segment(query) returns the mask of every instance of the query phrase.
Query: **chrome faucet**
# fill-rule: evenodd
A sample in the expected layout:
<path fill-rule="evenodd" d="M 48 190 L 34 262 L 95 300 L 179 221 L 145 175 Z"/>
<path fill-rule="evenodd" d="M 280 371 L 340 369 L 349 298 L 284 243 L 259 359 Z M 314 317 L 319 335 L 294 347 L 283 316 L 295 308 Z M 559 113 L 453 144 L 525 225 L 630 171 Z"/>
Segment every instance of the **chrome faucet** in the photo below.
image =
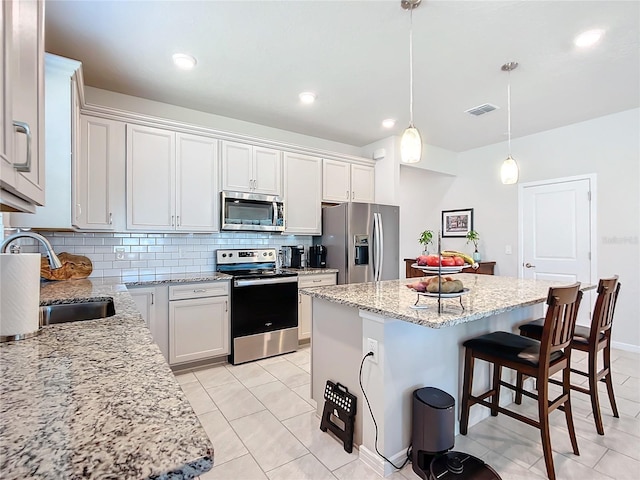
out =
<path fill-rule="evenodd" d="M 20 232 L 7 237 L 0 245 L 0 253 L 5 253 L 10 243 L 19 238 L 25 237 L 32 238 L 39 241 L 45 248 L 51 270 L 60 268 L 63 266 L 61 261 L 55 253 L 50 243 L 46 238 L 39 234 L 31 232 Z"/>

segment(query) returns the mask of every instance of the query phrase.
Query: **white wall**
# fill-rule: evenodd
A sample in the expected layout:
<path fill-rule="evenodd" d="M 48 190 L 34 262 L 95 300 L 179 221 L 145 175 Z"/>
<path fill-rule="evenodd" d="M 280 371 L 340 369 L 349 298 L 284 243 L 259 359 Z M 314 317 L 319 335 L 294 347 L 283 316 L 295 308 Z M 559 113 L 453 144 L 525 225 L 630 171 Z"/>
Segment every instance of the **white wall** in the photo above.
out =
<path fill-rule="evenodd" d="M 235 119 L 149 100 L 91 87 L 85 85 L 85 100 L 87 104 L 105 106 L 131 112 L 179 121 L 214 129 L 241 134 L 335 152 L 359 156 L 361 152 L 360 147 L 332 141 Z"/>
<path fill-rule="evenodd" d="M 520 183 L 592 173 L 597 175 L 597 237 L 598 278 L 618 274 L 623 285 L 617 307 L 613 338 L 620 344 L 640 346 L 640 246 L 640 108 L 512 140 L 512 153 L 520 165 Z M 480 249 L 483 259 L 497 261 L 496 274 L 517 276 L 518 212 L 517 185 L 504 186 L 500 182 L 499 167 L 508 153 L 505 142 L 461 153 L 457 156 L 458 176 L 452 177 L 408 167 L 401 167 L 401 256 L 414 256 L 418 251 L 417 234 L 425 228 L 439 229 L 441 209 L 474 208 L 476 229 L 481 235 Z M 443 247 L 473 251 L 462 239 L 444 239 Z M 504 254 L 506 245 L 512 245 L 514 254 Z"/>

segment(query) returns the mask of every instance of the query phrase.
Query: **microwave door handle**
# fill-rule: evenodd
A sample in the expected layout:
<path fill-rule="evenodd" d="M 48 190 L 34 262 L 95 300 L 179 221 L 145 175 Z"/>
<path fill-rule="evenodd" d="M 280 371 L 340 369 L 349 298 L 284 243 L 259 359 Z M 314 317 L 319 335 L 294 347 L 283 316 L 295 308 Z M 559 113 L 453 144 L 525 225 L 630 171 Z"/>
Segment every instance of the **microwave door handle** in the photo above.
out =
<path fill-rule="evenodd" d="M 273 226 L 277 226 L 278 224 L 277 220 L 278 218 L 278 204 L 275 200 L 273 203 L 273 215 L 272 224 Z"/>

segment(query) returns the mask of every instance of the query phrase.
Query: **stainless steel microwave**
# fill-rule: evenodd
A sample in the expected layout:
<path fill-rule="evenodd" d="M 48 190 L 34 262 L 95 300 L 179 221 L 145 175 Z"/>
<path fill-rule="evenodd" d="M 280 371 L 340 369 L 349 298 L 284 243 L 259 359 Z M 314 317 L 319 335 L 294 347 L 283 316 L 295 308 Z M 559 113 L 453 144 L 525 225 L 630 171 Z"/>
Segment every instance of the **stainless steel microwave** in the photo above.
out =
<path fill-rule="evenodd" d="M 238 192 L 221 191 L 221 229 L 227 231 L 257 231 L 280 232 L 284 231 L 285 225 L 283 200 L 277 196 Z"/>

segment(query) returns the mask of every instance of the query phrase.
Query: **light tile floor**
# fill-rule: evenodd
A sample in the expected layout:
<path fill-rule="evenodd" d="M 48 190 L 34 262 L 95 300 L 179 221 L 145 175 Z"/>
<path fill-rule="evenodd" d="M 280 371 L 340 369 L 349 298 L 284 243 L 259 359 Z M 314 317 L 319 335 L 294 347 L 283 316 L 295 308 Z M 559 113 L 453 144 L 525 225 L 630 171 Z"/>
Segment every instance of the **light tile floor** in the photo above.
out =
<path fill-rule="evenodd" d="M 319 431 L 319 419 L 315 414 L 315 402 L 310 399 L 309 350 L 307 346 L 294 353 L 237 366 L 223 364 L 177 373 L 177 378 L 215 448 L 215 467 L 199 478 L 203 480 L 257 480 L 261 479 L 282 480 L 325 479 L 360 480 L 381 479 L 359 460 L 357 450 L 351 454 L 345 453 L 341 443 L 329 434 Z M 614 387 L 620 415 L 620 419 L 613 418 L 604 387 L 600 396 L 606 435 L 600 437 L 595 431 L 589 398 L 577 392 L 572 393 L 575 426 L 581 455 L 573 456 L 563 412 L 552 412 L 552 443 L 556 473 L 559 480 L 586 480 L 635 479 L 640 477 L 640 354 L 616 350 L 612 354 Z M 489 418 L 470 428 L 467 436 L 457 435 L 454 448 L 481 458 L 497 470 L 504 480 L 539 480 L 546 477 L 538 430 L 503 415 Z M 388 477 L 392 480 L 418 480 L 410 465 Z M 532 416 L 536 414 L 536 402 L 525 398 L 519 410 Z M 574 362 L 584 365 L 587 358 L 580 352 L 574 352 Z M 582 376 L 574 381 L 584 383 Z M 360 414 L 368 414 L 364 408 Z"/>

